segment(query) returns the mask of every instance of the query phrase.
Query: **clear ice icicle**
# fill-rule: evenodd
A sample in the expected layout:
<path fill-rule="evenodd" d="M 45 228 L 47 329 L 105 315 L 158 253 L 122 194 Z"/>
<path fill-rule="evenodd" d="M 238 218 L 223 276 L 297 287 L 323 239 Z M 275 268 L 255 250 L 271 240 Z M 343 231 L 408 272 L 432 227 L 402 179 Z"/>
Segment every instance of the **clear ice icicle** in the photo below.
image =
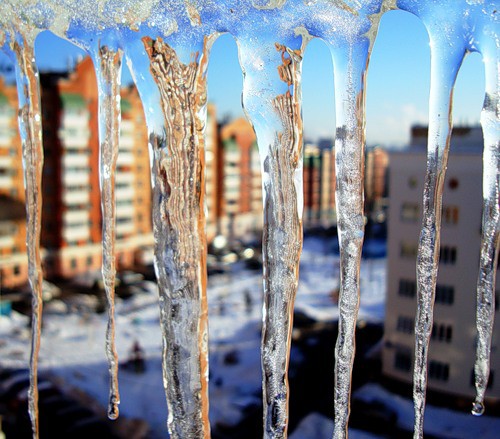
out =
<path fill-rule="evenodd" d="M 39 431 L 38 424 L 38 360 L 40 345 L 43 301 L 42 296 L 42 288 L 43 276 L 40 251 L 41 214 L 42 204 L 42 186 L 43 152 L 41 111 L 39 77 L 34 55 L 34 38 L 29 38 L 18 31 L 12 36 L 11 47 L 15 55 L 16 62 L 15 66 L 19 105 L 19 126 L 22 142 L 27 221 L 27 244 L 29 280 L 32 290 L 32 318 L 31 322 L 32 338 L 32 344 L 30 358 L 30 384 L 28 394 L 29 413 L 32 425 L 33 437 L 38 438 Z"/>
<path fill-rule="evenodd" d="M 423 220 L 417 258 L 417 308 L 415 324 L 415 351 L 413 396 L 415 408 L 414 438 L 423 438 L 423 429 L 427 380 L 427 371 L 428 349 L 432 330 L 434 301 L 439 259 L 441 216 L 442 197 L 451 135 L 451 105 L 453 89 L 458 71 L 465 53 L 462 47 L 451 47 L 439 37 L 440 33 L 431 31 L 431 81 L 428 142 L 427 153 L 427 169 L 424 186 L 423 201 Z"/>
<path fill-rule="evenodd" d="M 238 44 L 240 61 L 244 75 L 243 102 L 246 113 L 253 124 L 258 140 L 263 176 L 264 225 L 263 240 L 264 305 L 261 356 L 263 375 L 264 438 L 285 438 L 287 434 L 289 390 L 287 376 L 289 361 L 294 303 L 298 285 L 299 263 L 302 246 L 302 195 L 303 191 L 302 172 L 302 132 L 300 79 L 302 56 L 305 46 L 300 38 L 291 38 L 281 44 L 270 38 L 263 39 L 253 45 L 243 37 L 239 37 Z"/>
<path fill-rule="evenodd" d="M 158 279 L 160 298 L 160 316 L 163 339 L 163 376 L 168 408 L 168 427 L 172 438 L 208 438 L 210 434 L 208 415 L 208 312 L 206 292 L 206 240 L 205 231 L 204 132 L 206 113 L 206 72 L 208 55 L 211 42 L 208 38 L 194 49 L 187 49 L 189 62 L 184 63 L 176 50 L 160 38 L 153 40 L 146 38 L 145 43 L 150 62 L 150 68 L 158 87 L 164 119 L 164 132 L 150 132 L 150 144 L 153 154 L 153 186 L 154 196 L 153 221 L 155 240 L 155 267 Z M 148 124 L 155 117 L 150 114 Z"/>
<path fill-rule="evenodd" d="M 350 409 L 351 381 L 355 350 L 355 332 L 359 307 L 361 254 L 364 238 L 364 172 L 366 76 L 369 59 L 382 14 L 387 10 L 395 8 L 395 2 L 375 0 L 358 6 L 356 10 L 342 8 L 332 11 L 332 22 L 337 24 L 340 30 L 330 29 L 320 32 L 320 36 L 328 43 L 333 58 L 336 113 L 335 159 L 336 163 L 336 199 L 337 223 L 340 252 L 340 283 L 338 335 L 335 352 L 335 384 L 334 407 L 335 415 L 334 438 L 346 438 Z"/>
<path fill-rule="evenodd" d="M 118 416 L 120 399 L 118 385 L 118 359 L 115 342 L 115 281 L 116 277 L 115 256 L 115 227 L 116 217 L 115 194 L 115 173 L 119 147 L 120 111 L 120 95 L 122 51 L 102 44 L 98 50 L 94 61 L 96 68 L 97 80 L 99 92 L 99 124 L 100 158 L 99 174 L 100 180 L 102 220 L 102 273 L 108 308 L 108 323 L 106 333 L 106 351 L 110 376 L 110 392 L 108 410 L 108 417 L 115 420 Z"/>
<path fill-rule="evenodd" d="M 483 172 L 483 207 L 480 263 L 477 290 L 477 305 L 476 320 L 478 333 L 475 368 L 475 376 L 476 398 L 473 404 L 472 414 L 479 416 L 484 413 L 484 398 L 490 374 L 490 355 L 495 313 L 495 288 L 500 240 L 500 180 L 500 69 L 498 60 L 500 55 L 498 29 L 498 24 L 492 24 L 481 29 L 483 34 L 479 36 L 479 49 L 482 53 L 485 70 L 485 79 L 486 93 L 481 118 L 484 139 Z"/>
<path fill-rule="evenodd" d="M 368 53 L 368 41 L 332 49 L 335 79 L 336 123 L 335 155 L 336 163 L 336 198 L 338 221 L 338 233 L 340 250 L 341 286 L 339 301 L 339 321 L 335 363 L 336 368 L 335 379 L 335 417 L 334 438 L 347 438 L 352 369 L 355 347 L 355 332 L 359 302 L 361 252 L 364 238 L 364 152 L 365 140 L 364 115 L 365 71 Z"/>
<path fill-rule="evenodd" d="M 417 268 L 418 300 L 415 335 L 414 393 L 415 413 L 415 438 L 423 437 L 428 348 L 432 329 L 433 309 L 439 254 L 442 193 L 451 133 L 451 105 L 453 88 L 457 73 L 466 51 L 478 50 L 475 33 L 483 31 L 482 19 L 495 21 L 493 2 L 484 1 L 474 2 L 462 2 L 448 1 L 438 4 L 425 1 L 418 3 L 401 0 L 397 6 L 416 14 L 423 21 L 428 30 L 431 42 L 431 86 L 427 167 L 424 194 L 423 222 L 418 253 Z M 498 127 L 496 133 L 485 134 L 485 173 L 484 178 L 485 214 L 493 216 L 488 220 L 483 219 L 483 231 L 481 265 L 478 283 L 478 328 L 479 332 L 476 367 L 478 395 L 472 413 L 481 414 L 484 408 L 483 399 L 489 373 L 489 354 L 494 308 L 494 287 L 498 241 Z M 491 111 L 487 110 L 482 113 L 483 131 L 485 126 L 492 127 L 488 122 Z M 491 81 L 498 104 L 498 66 L 496 66 L 496 79 Z M 489 32 L 495 35 L 498 47 L 498 37 L 493 24 Z M 498 65 L 498 48 L 494 55 Z M 496 115 L 498 125 L 498 107 Z"/>

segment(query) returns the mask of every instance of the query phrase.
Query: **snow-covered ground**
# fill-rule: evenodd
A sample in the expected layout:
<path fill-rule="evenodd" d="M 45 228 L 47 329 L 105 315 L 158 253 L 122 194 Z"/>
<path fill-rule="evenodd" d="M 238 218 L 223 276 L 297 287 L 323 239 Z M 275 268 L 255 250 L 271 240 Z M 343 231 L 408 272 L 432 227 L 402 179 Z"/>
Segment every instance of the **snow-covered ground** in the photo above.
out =
<path fill-rule="evenodd" d="M 260 335 L 262 307 L 262 281 L 260 272 L 246 270 L 237 263 L 228 274 L 210 277 L 208 288 L 210 335 L 210 416 L 212 424 L 236 425 L 241 418 L 243 408 L 253 402 L 258 403 L 260 391 Z M 120 363 L 128 359 L 133 343 L 137 340 L 144 350 L 147 368 L 143 374 L 138 374 L 124 368 L 120 369 L 121 416 L 146 419 L 151 428 L 151 438 L 166 437 L 167 411 L 161 375 L 161 340 L 156 285 L 151 282 L 143 282 L 140 291 L 129 300 L 117 302 L 116 335 Z M 84 390 L 104 406 L 108 399 L 108 370 L 105 358 L 104 343 L 107 316 L 86 312 L 69 312 L 62 303 L 53 302 L 45 309 L 40 361 L 40 369 L 61 377 L 69 384 Z M 331 295 L 339 286 L 339 258 L 328 253 L 328 241 L 308 237 L 304 246 L 296 308 L 319 320 L 336 320 L 338 315 L 338 309 Z M 30 337 L 27 318 L 13 312 L 12 317 L 0 317 L 0 366 L 27 367 L 28 361 Z M 360 318 L 373 321 L 384 321 L 385 259 L 363 260 L 361 275 L 361 305 Z M 410 409 L 404 410 L 401 398 L 392 396 L 380 388 L 374 394 L 392 400 L 403 418 L 400 422 L 411 427 L 413 414 Z M 295 432 L 293 438 L 317 438 L 315 422 L 306 418 L 299 426 L 299 433 Z M 448 423 L 437 423 L 432 433 L 450 437 Z M 493 433 L 500 431 L 500 419 L 483 420 Z M 321 428 L 333 430 L 332 422 L 324 418 Z M 353 437 L 365 438 L 374 437 L 355 431 Z M 480 421 L 468 416 L 465 423 L 472 425 Z M 482 431 L 476 437 L 493 437 Z M 454 418 L 453 412 L 447 411 L 448 420 Z"/>

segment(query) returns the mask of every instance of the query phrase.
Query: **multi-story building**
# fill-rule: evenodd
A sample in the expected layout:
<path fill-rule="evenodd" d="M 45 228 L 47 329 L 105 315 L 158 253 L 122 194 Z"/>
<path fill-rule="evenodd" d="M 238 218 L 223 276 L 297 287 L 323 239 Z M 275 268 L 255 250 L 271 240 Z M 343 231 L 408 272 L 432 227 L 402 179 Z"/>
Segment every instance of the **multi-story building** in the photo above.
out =
<path fill-rule="evenodd" d="M 428 375 L 428 389 L 473 398 L 475 393 L 473 376 L 476 330 L 475 326 L 476 290 L 480 252 L 482 196 L 482 136 L 480 127 L 457 127 L 454 131 L 444 189 L 439 272 L 437 282 L 434 313 L 434 324 L 429 352 Z M 413 128 L 411 147 L 407 151 L 394 153 L 390 156 L 388 265 L 386 313 L 383 355 L 383 371 L 385 375 L 411 384 L 414 358 L 414 332 L 416 305 L 416 257 L 422 218 L 422 197 L 426 164 L 425 142 L 420 140 L 427 137 L 427 129 L 423 127 Z M 499 331 L 495 330 L 493 338 L 491 369 L 488 396 L 500 399 L 500 381 L 497 375 L 500 367 Z"/>
<path fill-rule="evenodd" d="M 69 277 L 81 273 L 99 270 L 101 263 L 102 220 L 99 187 L 99 150 L 97 105 L 98 93 L 94 69 L 90 59 L 86 59 L 66 78 L 53 74 L 41 75 L 42 90 L 45 162 L 43 176 L 43 208 L 42 245 L 46 250 L 44 265 L 47 277 Z M 152 245 L 151 226 L 151 196 L 147 142 L 147 131 L 140 100 L 135 88 L 124 88 L 121 93 L 121 104 L 122 116 L 119 153 L 116 172 L 116 254 L 118 268 L 129 268 L 142 259 L 144 250 Z"/>
<path fill-rule="evenodd" d="M 323 142 L 322 147 L 312 144 L 305 144 L 304 148 L 303 167 L 304 201 L 304 223 L 305 227 L 323 226 L 325 227 L 335 224 L 336 213 L 335 204 L 335 191 L 336 179 L 334 150 L 331 144 Z"/>
<path fill-rule="evenodd" d="M 241 118 L 235 120 L 221 128 L 221 146 L 219 150 L 219 205 L 218 212 L 219 232 L 231 238 L 244 236 L 246 234 L 262 228 L 262 185 L 260 163 L 255 134 L 251 125 L 246 119 Z"/>
<path fill-rule="evenodd" d="M 207 216 L 206 222 L 207 236 L 208 241 L 211 241 L 217 233 L 218 201 L 218 167 L 219 133 L 216 115 L 216 107 L 212 104 L 208 104 L 207 109 L 207 121 L 205 129 L 205 182 L 206 194 Z"/>
<path fill-rule="evenodd" d="M 367 148 L 365 156 L 365 206 L 366 215 L 377 221 L 384 220 L 384 213 L 387 202 L 387 171 L 389 160 L 389 153 L 378 146 L 373 148 Z"/>
<path fill-rule="evenodd" d="M 12 288 L 27 281 L 26 224 L 26 215 L 24 205 L 25 195 L 24 191 L 21 142 L 18 130 L 17 116 L 18 102 L 16 85 L 6 84 L 0 77 L 0 288 Z"/>

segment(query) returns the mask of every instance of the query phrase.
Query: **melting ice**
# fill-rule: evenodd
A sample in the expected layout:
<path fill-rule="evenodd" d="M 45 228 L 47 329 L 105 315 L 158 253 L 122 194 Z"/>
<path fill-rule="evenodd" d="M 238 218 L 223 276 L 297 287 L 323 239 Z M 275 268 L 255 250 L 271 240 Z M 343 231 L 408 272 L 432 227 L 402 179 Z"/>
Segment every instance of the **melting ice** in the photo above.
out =
<path fill-rule="evenodd" d="M 439 252 L 442 193 L 451 134 L 451 102 L 456 75 L 466 54 L 475 50 L 482 54 L 486 73 L 486 95 L 481 118 L 484 134 L 483 220 L 481 254 L 477 293 L 478 348 L 475 370 L 477 395 L 472 413 L 482 414 L 488 375 L 494 308 L 494 296 L 499 237 L 499 82 L 497 6 L 493 0 L 449 0 L 437 3 L 431 0 L 261 1 L 177 1 L 158 0 L 117 2 L 109 0 L 5 0 L 0 6 L 0 43 L 16 64 L 25 175 L 30 284 L 33 290 L 33 326 L 29 407 L 34 437 L 38 436 L 37 391 L 37 363 L 41 324 L 41 264 L 39 250 L 42 152 L 39 86 L 33 46 L 37 32 L 47 29 L 87 50 L 94 60 L 99 86 L 100 179 L 103 217 L 103 275 L 110 317 L 105 343 L 110 373 L 110 418 L 118 415 L 117 359 L 114 338 L 114 175 L 118 150 L 120 70 L 124 53 L 142 98 L 148 123 L 154 197 L 155 267 L 158 279 L 163 345 L 163 377 L 169 412 L 168 430 L 173 437 L 208 437 L 208 329 L 206 287 L 206 248 L 204 206 L 204 131 L 206 112 L 206 70 L 211 46 L 219 34 L 229 32 L 236 38 L 244 77 L 243 105 L 257 135 L 263 176 L 264 230 L 264 295 L 262 350 L 264 418 L 264 437 L 277 438 L 287 436 L 289 388 L 287 380 L 294 300 L 297 290 L 299 262 L 302 244 L 302 164 L 301 65 L 306 45 L 311 38 L 322 38 L 330 48 L 335 69 L 337 204 L 341 268 L 340 316 L 336 355 L 335 416 L 334 438 L 347 437 L 355 329 L 359 299 L 359 273 L 364 232 L 363 217 L 364 116 L 365 82 L 370 55 L 382 14 L 396 7 L 417 15 L 427 28 L 431 43 L 431 85 L 427 171 L 424 198 L 424 213 L 417 264 L 418 298 L 414 373 L 415 437 L 423 437 L 427 361 Z"/>

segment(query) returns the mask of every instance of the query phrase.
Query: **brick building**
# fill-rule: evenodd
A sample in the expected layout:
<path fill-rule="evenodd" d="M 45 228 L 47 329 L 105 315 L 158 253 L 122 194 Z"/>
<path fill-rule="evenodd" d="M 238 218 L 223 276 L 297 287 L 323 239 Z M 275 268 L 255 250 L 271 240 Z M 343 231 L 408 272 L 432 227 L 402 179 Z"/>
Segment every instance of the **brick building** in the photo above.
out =
<path fill-rule="evenodd" d="M 25 282 L 27 278 L 26 227 L 26 217 L 24 205 L 25 199 L 23 176 L 21 140 L 18 130 L 18 124 L 17 120 L 18 108 L 17 91 L 16 86 L 7 84 L 0 77 L 0 288 L 9 288 Z"/>

